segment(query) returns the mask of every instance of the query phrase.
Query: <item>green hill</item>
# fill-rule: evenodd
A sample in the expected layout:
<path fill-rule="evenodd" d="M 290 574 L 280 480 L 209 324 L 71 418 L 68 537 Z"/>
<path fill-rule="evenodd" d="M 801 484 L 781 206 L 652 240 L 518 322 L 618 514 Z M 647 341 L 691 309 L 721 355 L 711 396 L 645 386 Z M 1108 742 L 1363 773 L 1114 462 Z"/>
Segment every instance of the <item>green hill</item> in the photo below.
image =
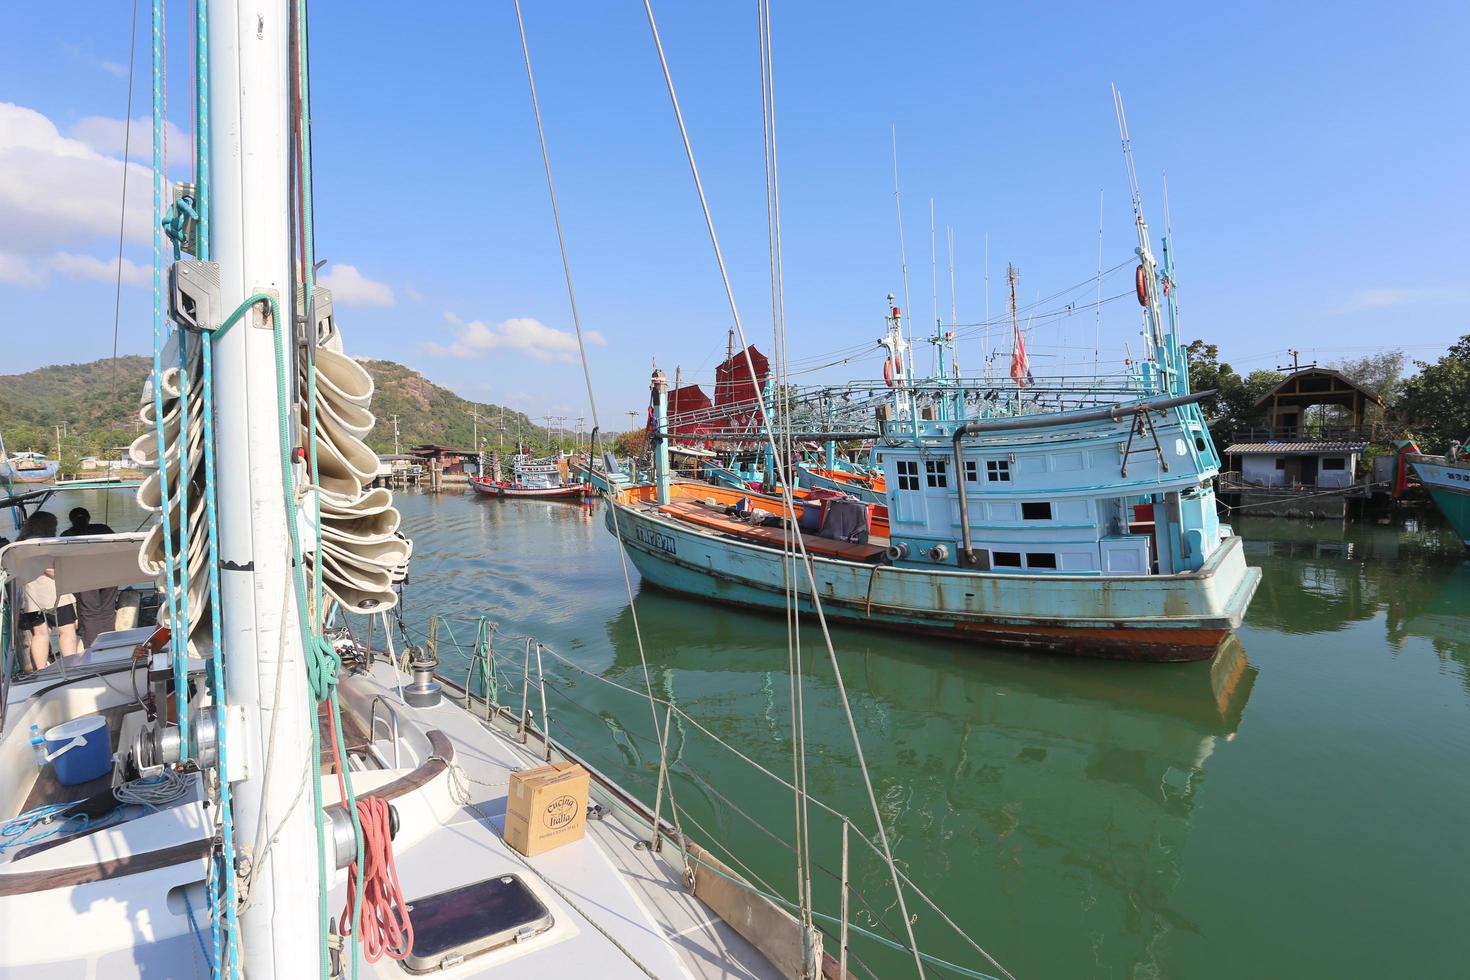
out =
<path fill-rule="evenodd" d="M 21 374 L 0 376 L 0 431 L 10 452 L 34 449 L 53 457 L 56 451 L 56 425 L 67 422 L 62 444 L 64 463 L 85 455 L 108 454 L 130 444 L 142 428 L 137 418 L 140 397 L 151 366 L 151 358 L 131 355 L 80 364 L 53 365 Z M 534 445 L 546 445 L 547 432 L 521 412 L 493 404 L 473 402 L 431 382 L 412 369 L 390 361 L 361 360 L 375 379 L 376 391 L 372 407 L 378 422 L 368 441 L 377 452 L 392 452 L 394 444 L 393 415 L 397 415 L 401 449 L 426 442 L 470 448 L 474 435 L 473 413 L 480 414 L 480 438 L 490 448 L 513 444 L 518 436 Z"/>

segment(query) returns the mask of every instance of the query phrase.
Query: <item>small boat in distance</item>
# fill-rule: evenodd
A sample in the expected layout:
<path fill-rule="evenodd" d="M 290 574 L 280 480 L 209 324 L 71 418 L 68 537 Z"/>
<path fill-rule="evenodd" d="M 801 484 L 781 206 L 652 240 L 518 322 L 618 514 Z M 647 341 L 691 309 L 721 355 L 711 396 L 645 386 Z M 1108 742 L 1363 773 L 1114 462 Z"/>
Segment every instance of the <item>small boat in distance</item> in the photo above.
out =
<path fill-rule="evenodd" d="M 562 455 L 550 460 L 534 460 L 528 456 L 517 456 L 512 459 L 512 480 L 497 479 L 498 471 L 489 476 L 479 475 L 470 478 L 470 486 L 478 493 L 488 496 L 545 499 L 580 499 L 593 493 L 590 484 L 571 480 L 568 460 Z"/>
<path fill-rule="evenodd" d="M 25 451 L 8 455 L 4 452 L 3 441 L 0 441 L 0 480 L 12 483 L 39 483 L 48 482 L 54 479 L 59 469 L 59 462 L 47 459 L 43 454 L 33 451 Z"/>

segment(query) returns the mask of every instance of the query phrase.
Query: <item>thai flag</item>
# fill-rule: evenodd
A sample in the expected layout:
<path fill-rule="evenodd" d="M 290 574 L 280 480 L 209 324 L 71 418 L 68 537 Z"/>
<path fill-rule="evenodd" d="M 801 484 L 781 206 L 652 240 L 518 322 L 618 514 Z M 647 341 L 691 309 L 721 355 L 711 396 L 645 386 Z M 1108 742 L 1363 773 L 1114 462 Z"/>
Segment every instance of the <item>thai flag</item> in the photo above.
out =
<path fill-rule="evenodd" d="M 1018 326 L 1014 328 L 1013 348 L 1010 371 L 1010 375 L 1020 388 L 1035 383 L 1029 367 L 1029 361 L 1026 351 L 1023 338 Z"/>

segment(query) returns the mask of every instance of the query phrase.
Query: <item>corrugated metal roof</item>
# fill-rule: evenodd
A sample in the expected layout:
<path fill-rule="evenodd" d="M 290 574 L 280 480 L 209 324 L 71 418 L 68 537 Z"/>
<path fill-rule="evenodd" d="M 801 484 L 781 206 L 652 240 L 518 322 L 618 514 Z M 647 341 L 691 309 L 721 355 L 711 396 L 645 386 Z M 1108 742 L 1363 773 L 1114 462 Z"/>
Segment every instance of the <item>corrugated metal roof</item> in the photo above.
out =
<path fill-rule="evenodd" d="M 1367 442 L 1269 442 L 1267 443 L 1241 443 L 1233 444 L 1224 451 L 1226 455 L 1265 454 L 1274 455 L 1307 454 L 1315 455 L 1361 453 L 1368 447 Z"/>

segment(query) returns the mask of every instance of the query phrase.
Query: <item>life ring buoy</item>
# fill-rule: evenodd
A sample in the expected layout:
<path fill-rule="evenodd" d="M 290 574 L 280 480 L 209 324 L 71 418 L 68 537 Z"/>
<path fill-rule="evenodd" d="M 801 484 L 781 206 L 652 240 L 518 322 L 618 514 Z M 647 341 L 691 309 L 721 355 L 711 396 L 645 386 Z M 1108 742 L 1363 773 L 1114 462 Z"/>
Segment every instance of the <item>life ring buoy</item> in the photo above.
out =
<path fill-rule="evenodd" d="M 895 386 L 895 369 L 894 360 L 891 356 L 885 359 L 883 369 L 883 377 L 886 385 L 891 388 Z"/>
<path fill-rule="evenodd" d="M 1141 306 L 1148 306 L 1147 275 L 1144 267 L 1141 263 L 1136 269 L 1136 292 L 1138 300 Z"/>

